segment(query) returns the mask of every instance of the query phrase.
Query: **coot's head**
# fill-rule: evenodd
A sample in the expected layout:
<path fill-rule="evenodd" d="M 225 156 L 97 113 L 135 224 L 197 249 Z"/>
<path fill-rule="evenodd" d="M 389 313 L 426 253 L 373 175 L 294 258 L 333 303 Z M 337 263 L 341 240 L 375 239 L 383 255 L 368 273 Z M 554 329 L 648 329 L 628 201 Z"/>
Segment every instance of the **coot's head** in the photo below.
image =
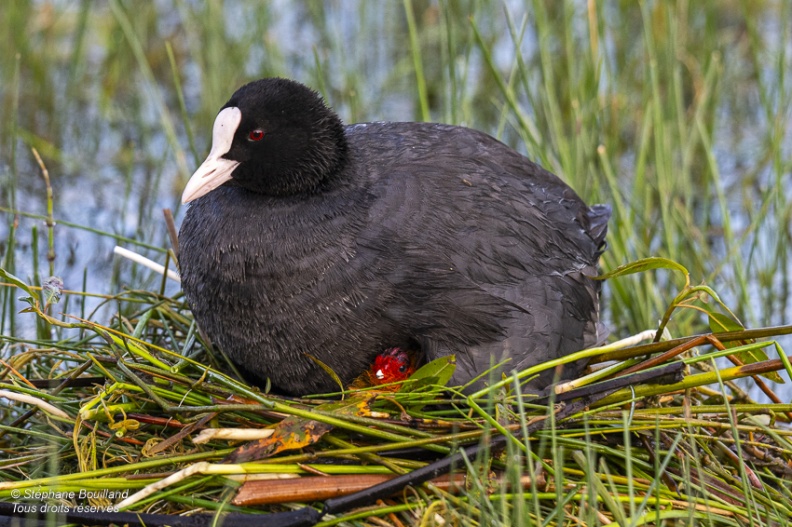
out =
<path fill-rule="evenodd" d="M 209 156 L 190 179 L 181 198 L 186 203 L 200 197 L 225 184 L 239 186 L 258 193 L 274 196 L 283 196 L 313 192 L 342 168 L 346 157 L 346 145 L 342 123 L 334 112 L 326 106 L 318 94 L 300 83 L 280 78 L 271 78 L 251 82 L 238 89 L 217 115 L 213 129 L 213 142 Z"/>

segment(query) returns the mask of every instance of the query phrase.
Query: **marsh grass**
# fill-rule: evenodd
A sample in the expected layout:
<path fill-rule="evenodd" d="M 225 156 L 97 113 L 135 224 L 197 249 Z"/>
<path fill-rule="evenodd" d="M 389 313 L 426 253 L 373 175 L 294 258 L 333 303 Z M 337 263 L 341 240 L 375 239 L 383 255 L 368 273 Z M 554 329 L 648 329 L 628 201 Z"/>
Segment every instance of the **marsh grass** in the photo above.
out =
<path fill-rule="evenodd" d="M 262 76 L 283 74 L 316 87 L 349 123 L 370 120 L 431 120 L 463 124 L 492 133 L 562 177 L 589 202 L 611 203 L 613 212 L 603 270 L 657 255 L 686 269 L 649 265 L 606 282 L 604 314 L 615 338 L 663 325 L 664 338 L 789 323 L 792 143 L 792 90 L 789 85 L 792 2 L 506 2 L 316 2 L 219 4 L 182 2 L 34 3 L 19 0 L 0 5 L 0 192 L 2 269 L 37 287 L 52 274 L 64 276 L 69 293 L 45 312 L 51 319 L 24 312 L 18 287 L 0 286 L 1 389 L 33 396 L 65 412 L 60 418 L 4 398 L 0 413 L 0 496 L 7 500 L 12 488 L 139 488 L 202 460 L 217 466 L 231 448 L 223 442 L 196 447 L 186 435 L 154 455 L 149 446 L 175 436 L 181 426 L 217 411 L 213 424 L 232 427 L 269 425 L 292 412 L 312 412 L 319 401 L 290 401 L 264 395 L 220 373 L 231 371 L 221 354 L 207 352 L 177 289 L 145 269 L 108 257 L 117 242 L 164 263 L 168 245 L 159 209 L 170 206 L 178 215 L 180 187 L 207 149 L 214 113 L 238 84 Z M 716 340 L 681 355 L 691 374 L 671 387 L 643 383 L 558 423 L 543 405 L 521 397 L 509 383 L 471 399 L 436 389 L 381 398 L 376 405 L 393 418 L 367 427 L 351 420 L 307 453 L 289 454 L 245 466 L 241 472 L 301 473 L 318 458 L 354 460 L 341 468 L 313 465 L 310 470 L 371 473 L 419 467 L 426 461 L 397 456 L 373 462 L 361 448 L 416 447 L 432 436 L 441 450 L 501 433 L 509 435 L 505 450 L 467 461 L 460 469 L 471 477 L 461 496 L 430 485 L 368 511 L 328 520 L 327 524 L 376 522 L 477 525 L 644 523 L 772 524 L 788 522 L 791 516 L 789 394 L 779 403 L 757 403 L 743 390 L 763 380 L 734 384 L 747 373 L 739 365 L 720 373 L 714 362 L 735 351 Z M 210 468 L 131 507 L 174 514 L 190 510 L 262 510 L 227 505 L 238 484 Z M 763 335 L 778 338 L 757 352 L 747 340 L 735 345 L 744 363 L 783 358 L 790 337 L 772 329 Z M 95 386 L 37 388 L 24 380 L 65 379 L 76 373 L 97 378 Z M 426 419 L 426 429 L 399 422 L 402 407 L 412 419 Z M 405 438 L 395 444 L 371 433 L 383 428 Z M 538 433 L 519 433 L 538 417 L 549 425 Z M 227 397 L 241 397 L 238 407 L 223 409 Z M 339 440 L 353 445 L 337 455 Z"/>

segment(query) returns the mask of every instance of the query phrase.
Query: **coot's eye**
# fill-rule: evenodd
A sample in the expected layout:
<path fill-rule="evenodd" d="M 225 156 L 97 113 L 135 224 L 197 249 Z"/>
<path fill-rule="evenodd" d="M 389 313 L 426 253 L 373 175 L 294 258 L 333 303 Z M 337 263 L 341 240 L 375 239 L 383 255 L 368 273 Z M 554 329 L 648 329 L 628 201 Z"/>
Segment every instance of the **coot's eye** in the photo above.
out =
<path fill-rule="evenodd" d="M 255 129 L 251 131 L 250 131 L 248 135 L 248 140 L 254 142 L 255 142 L 259 141 L 263 139 L 265 134 L 263 130 L 259 129 Z"/>

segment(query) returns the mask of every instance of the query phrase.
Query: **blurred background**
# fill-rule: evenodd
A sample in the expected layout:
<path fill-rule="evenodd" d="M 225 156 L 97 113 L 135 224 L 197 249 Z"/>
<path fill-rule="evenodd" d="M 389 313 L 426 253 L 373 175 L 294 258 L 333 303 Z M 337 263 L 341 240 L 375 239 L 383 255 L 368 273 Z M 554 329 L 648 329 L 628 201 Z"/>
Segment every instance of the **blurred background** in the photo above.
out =
<path fill-rule="evenodd" d="M 215 113 L 240 84 L 265 76 L 291 77 L 319 90 L 347 123 L 378 120 L 425 120 L 466 125 L 492 134 L 566 180 L 589 203 L 610 203 L 614 211 L 603 268 L 604 272 L 640 258 L 659 255 L 687 267 L 693 284 L 706 283 L 746 327 L 789 324 L 792 152 L 792 1 L 476 0 L 197 1 L 185 0 L 5 0 L 0 11 L 0 267 L 37 286 L 51 274 L 63 277 L 65 288 L 101 296 L 66 295 L 55 311 L 99 318 L 122 314 L 126 306 L 101 298 L 129 288 L 161 290 L 161 277 L 111 253 L 117 243 L 164 264 L 169 243 L 161 209 L 172 208 L 178 225 L 183 214 L 180 196 L 184 183 L 208 152 Z M 618 339 L 655 326 L 684 284 L 683 275 L 666 270 L 655 270 L 607 281 L 604 317 Z M 29 314 L 19 314 L 18 290 L 0 286 L 0 341 L 32 344 L 44 331 Z M 701 300 L 674 312 L 668 330 L 675 337 L 709 330 Z M 48 202 L 47 185 L 32 149 L 39 153 L 51 182 L 52 199 Z M 162 292 L 177 295 L 179 286 L 170 284 Z M 792 338 L 778 339 L 790 354 Z M 48 227 L 48 203 L 56 226 Z"/>

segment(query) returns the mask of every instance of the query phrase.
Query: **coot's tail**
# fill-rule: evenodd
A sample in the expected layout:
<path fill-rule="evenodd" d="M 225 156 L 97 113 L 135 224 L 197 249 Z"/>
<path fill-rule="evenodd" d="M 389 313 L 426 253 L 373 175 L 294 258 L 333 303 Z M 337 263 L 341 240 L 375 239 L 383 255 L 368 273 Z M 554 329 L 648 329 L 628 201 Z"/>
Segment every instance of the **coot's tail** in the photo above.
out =
<path fill-rule="evenodd" d="M 608 222 L 612 213 L 610 205 L 597 204 L 590 207 L 586 210 L 583 224 L 586 231 L 590 238 L 594 241 L 597 248 L 593 258 L 597 259 L 603 253 L 606 247 L 605 239 L 608 228 Z"/>
<path fill-rule="evenodd" d="M 588 235 L 594 243 L 596 248 L 592 256 L 592 263 L 596 265 L 597 260 L 604 251 L 607 245 L 605 240 L 612 211 L 609 205 L 598 204 L 592 206 L 586 210 L 584 223 Z M 595 308 L 596 314 L 587 327 L 584 336 L 584 349 L 603 344 L 607 338 L 610 332 L 608 327 L 599 321 L 601 281 L 594 281 L 592 285 L 596 294 Z"/>

